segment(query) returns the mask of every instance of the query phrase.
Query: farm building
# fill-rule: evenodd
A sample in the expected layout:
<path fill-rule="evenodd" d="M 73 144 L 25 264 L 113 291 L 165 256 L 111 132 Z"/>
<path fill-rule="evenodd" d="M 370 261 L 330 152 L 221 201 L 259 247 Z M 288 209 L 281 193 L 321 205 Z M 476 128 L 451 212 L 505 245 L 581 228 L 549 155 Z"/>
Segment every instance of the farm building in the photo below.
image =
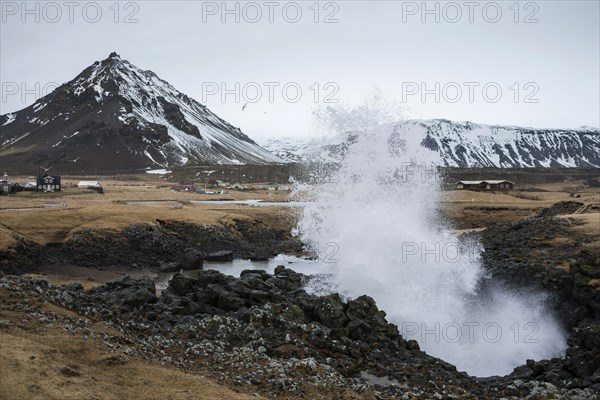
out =
<path fill-rule="evenodd" d="M 463 190 L 482 190 L 483 188 L 483 181 L 460 181 L 456 183 L 456 189 Z"/>
<path fill-rule="evenodd" d="M 50 192 L 61 191 L 61 176 L 52 176 L 46 175 L 44 176 L 38 176 L 36 184 L 37 184 L 37 190 L 39 191 Z"/>
<path fill-rule="evenodd" d="M 197 188 L 196 184 L 190 183 L 178 183 L 180 184 L 172 185 L 169 190 L 188 192 L 195 192 Z"/>
<path fill-rule="evenodd" d="M 506 180 L 485 180 L 485 185 L 486 183 L 485 189 L 488 190 L 512 190 L 514 187 L 514 182 Z"/>
<path fill-rule="evenodd" d="M 97 188 L 101 187 L 101 185 L 99 181 L 80 181 L 77 186 L 79 188 Z"/>
<path fill-rule="evenodd" d="M 479 181 L 460 181 L 456 183 L 456 189 L 463 190 L 472 190 L 483 191 L 488 190 L 493 191 L 502 190 L 512 190 L 514 187 L 514 182 L 506 180 L 483 180 Z"/>
<path fill-rule="evenodd" d="M 91 189 L 96 191 L 100 193 L 103 193 L 103 189 L 101 184 L 100 181 L 80 181 L 77 185 L 78 188 L 83 189 Z"/>

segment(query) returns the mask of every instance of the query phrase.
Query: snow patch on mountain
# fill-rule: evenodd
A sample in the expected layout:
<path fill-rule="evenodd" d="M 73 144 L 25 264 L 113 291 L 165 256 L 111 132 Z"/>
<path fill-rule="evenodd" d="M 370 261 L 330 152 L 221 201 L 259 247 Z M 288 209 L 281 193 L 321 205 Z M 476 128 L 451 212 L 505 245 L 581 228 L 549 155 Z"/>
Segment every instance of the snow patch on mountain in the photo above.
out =
<path fill-rule="evenodd" d="M 15 113 L 10 113 L 6 115 L 7 119 L 2 125 L 0 125 L 1 126 L 4 126 L 9 124 L 15 121 L 16 119 L 17 114 Z"/>

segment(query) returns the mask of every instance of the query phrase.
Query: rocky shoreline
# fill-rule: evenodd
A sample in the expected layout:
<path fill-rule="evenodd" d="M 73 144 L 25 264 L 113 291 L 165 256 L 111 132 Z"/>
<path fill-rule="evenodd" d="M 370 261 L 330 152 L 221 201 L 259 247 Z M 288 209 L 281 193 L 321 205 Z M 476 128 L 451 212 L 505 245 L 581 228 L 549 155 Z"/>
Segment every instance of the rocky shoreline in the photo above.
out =
<path fill-rule="evenodd" d="M 600 393 L 600 290 L 600 249 L 580 248 L 588 240 L 584 237 L 577 236 L 573 230 L 578 223 L 567 219 L 543 217 L 552 212 L 542 212 L 537 216 L 513 223 L 493 226 L 480 233 L 480 240 L 484 246 L 483 263 L 495 282 L 522 291 L 533 290 L 548 293 L 551 297 L 550 304 L 568 334 L 566 357 L 538 361 L 528 360 L 526 364 L 515 369 L 513 373 L 499 380 L 509 383 L 514 379 L 533 379 L 560 385 L 566 388 L 581 387 L 592 387 L 596 393 Z M 557 243 L 555 239 L 569 231 L 578 239 L 576 243 Z M 532 256 L 534 250 L 544 252 L 543 256 Z"/>
<path fill-rule="evenodd" d="M 67 261 L 100 269 L 115 264 L 156 271 L 174 271 L 197 268 L 210 257 L 241 257 L 263 259 L 276 252 L 301 251 L 303 245 L 286 231 L 256 225 L 225 227 L 168 221 L 133 225 L 120 232 L 81 230 L 64 243 L 46 247 L 23 242 L 13 251 L 2 255 L 0 289 L 14 293 L 4 309 L 26 312 L 29 317 L 65 328 L 65 332 L 100 338 L 115 355 L 115 362 L 126 362 L 129 357 L 167 364 L 188 372 L 205 374 L 240 390 L 272 397 L 313 397 L 326 393 L 325 398 L 410 399 L 480 398 L 577 399 L 600 399 L 600 250 L 582 247 L 589 239 L 574 232 L 578 222 L 553 217 L 553 212 L 542 212 L 518 222 L 493 225 L 481 232 L 463 235 L 466 240 L 473 234 L 483 246 L 482 262 L 489 274 L 488 283 L 507 285 L 518 290 L 541 290 L 552 295 L 551 307 L 568 333 L 568 348 L 565 357 L 548 360 L 527 360 L 506 377 L 473 378 L 450 364 L 424 353 L 415 341 L 406 341 L 369 296 L 348 300 L 337 294 L 319 297 L 305 292 L 306 283 L 313 278 L 279 266 L 273 275 L 257 270 L 244 271 L 238 279 L 215 271 L 200 271 L 196 279 L 175 272 L 167 288 L 158 295 L 152 279 L 127 276 L 87 290 L 77 283 L 60 286 L 50 284 L 47 280 L 18 274 L 36 271 L 35 266 Z M 34 307 L 31 300 L 60 306 L 75 313 L 71 318 Z M 99 321 L 115 329 L 119 334 L 100 333 L 91 327 Z M 567 231 L 575 241 L 556 241 Z"/>
<path fill-rule="evenodd" d="M 148 361 L 170 364 L 185 371 L 206 373 L 228 384 L 271 397 L 289 396 L 311 398 L 311 393 L 333 393 L 332 398 L 412 398 L 433 399 L 456 398 L 558 398 L 591 399 L 597 394 L 597 387 L 575 388 L 543 381 L 526 375 L 501 379 L 476 379 L 456 370 L 452 365 L 422 352 L 416 342 L 403 340 L 396 327 L 386 321 L 385 314 L 368 295 L 346 301 L 336 294 L 320 297 L 308 294 L 303 288 L 309 277 L 280 266 L 272 276 L 263 271 L 245 270 L 238 279 L 213 271 L 202 271 L 196 280 L 176 273 L 167 289 L 156 297 L 153 281 L 148 278 L 126 277 L 86 291 L 78 283 L 55 287 L 43 279 L 8 275 L 0 276 L 0 289 L 15 292 L 15 300 L 5 305 L 9 310 L 21 309 L 33 318 L 64 327 L 66 333 L 78 331 L 90 337 L 97 335 L 115 354 L 115 362 L 126 362 L 128 357 L 139 357 Z M 31 307 L 25 299 L 29 297 L 60 306 L 76 313 L 77 317 L 67 317 Z M 100 320 L 119 332 L 115 335 L 95 332 L 92 326 Z"/>
<path fill-rule="evenodd" d="M 289 230 L 271 227 L 254 221 L 249 222 L 239 221 L 228 226 L 196 224 L 177 221 L 156 220 L 156 224 L 131 224 L 121 231 L 94 229 L 83 229 L 76 232 L 65 242 L 43 245 L 21 238 L 17 239 L 17 246 L 13 249 L 0 251 L 0 271 L 16 274 L 39 271 L 57 264 L 68 264 L 100 269 L 112 267 L 128 267 L 155 272 L 170 272 L 201 268 L 204 261 L 225 261 L 241 258 L 255 260 L 266 260 L 270 257 L 283 253 L 292 254 L 302 252 L 303 246 L 299 240 L 291 236 Z"/>

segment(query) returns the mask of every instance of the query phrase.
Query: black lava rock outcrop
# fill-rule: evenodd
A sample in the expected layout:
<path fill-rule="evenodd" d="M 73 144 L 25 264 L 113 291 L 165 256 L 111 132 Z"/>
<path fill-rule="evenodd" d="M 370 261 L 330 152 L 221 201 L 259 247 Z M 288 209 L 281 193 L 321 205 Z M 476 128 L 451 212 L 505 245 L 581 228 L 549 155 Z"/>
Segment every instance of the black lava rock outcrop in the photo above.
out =
<path fill-rule="evenodd" d="M 579 237 L 573 227 L 578 223 L 567 219 L 535 216 L 514 223 L 494 225 L 481 232 L 481 240 L 485 248 L 483 255 L 483 264 L 490 273 L 493 284 L 500 284 L 521 290 L 543 291 L 549 295 L 551 307 L 568 333 L 568 347 L 565 357 L 538 361 L 530 360 L 511 374 L 496 381 L 505 383 L 518 379 L 545 382 L 567 388 L 589 388 L 596 392 L 600 391 L 600 249 L 581 248 L 590 237 Z M 564 202 L 537 214 L 552 215 L 578 209 L 582 205 L 574 202 Z M 556 239 L 567 235 L 580 240 L 561 241 Z"/>
<path fill-rule="evenodd" d="M 257 221 L 238 221 L 230 226 L 205 225 L 175 221 L 161 221 L 156 224 L 133 224 L 120 231 L 93 229 L 86 228 L 76 232 L 66 242 L 43 246 L 20 238 L 16 248 L 0 252 L 0 270 L 15 274 L 34 271 L 55 264 L 68 264 L 101 269 L 109 267 L 131 267 L 160 272 L 171 272 L 202 268 L 204 261 L 228 261 L 238 258 L 257 260 L 264 260 L 281 253 L 290 253 L 302 251 L 303 245 L 286 230 L 267 226 Z"/>
<path fill-rule="evenodd" d="M 313 398 L 321 390 L 332 398 L 390 398 L 440 399 L 451 398 L 472 399 L 529 398 L 534 399 L 557 398 L 590 399 L 596 396 L 597 372 L 591 370 L 589 359 L 582 363 L 575 356 L 570 359 L 570 372 L 566 372 L 559 360 L 529 361 L 510 376 L 500 378 L 476 379 L 458 371 L 450 364 L 421 352 L 416 342 L 403 340 L 396 326 L 387 322 L 384 311 L 379 310 L 372 298 L 365 296 L 350 300 L 336 294 L 321 297 L 305 292 L 304 287 L 309 277 L 280 266 L 273 275 L 257 270 L 243 271 L 239 279 L 213 271 L 200 271 L 196 279 L 175 273 L 166 290 L 156 297 L 153 283 L 149 279 L 126 277 L 86 291 L 78 284 L 52 286 L 44 279 L 0 275 L 0 290 L 11 290 L 19 294 L 20 301 L 11 303 L 11 307 L 24 309 L 31 317 L 64 327 L 70 333 L 79 331 L 89 337 L 99 336 L 119 361 L 134 356 L 170 364 L 189 372 L 199 371 L 234 385 L 247 386 L 253 392 L 272 396 Z M 74 311 L 80 318 L 65 317 L 27 305 L 27 297 L 51 302 Z M 597 333 L 590 328 L 580 336 L 581 342 L 572 345 L 598 349 Z M 118 331 L 118 336 L 93 330 L 93 321 L 102 321 Z"/>

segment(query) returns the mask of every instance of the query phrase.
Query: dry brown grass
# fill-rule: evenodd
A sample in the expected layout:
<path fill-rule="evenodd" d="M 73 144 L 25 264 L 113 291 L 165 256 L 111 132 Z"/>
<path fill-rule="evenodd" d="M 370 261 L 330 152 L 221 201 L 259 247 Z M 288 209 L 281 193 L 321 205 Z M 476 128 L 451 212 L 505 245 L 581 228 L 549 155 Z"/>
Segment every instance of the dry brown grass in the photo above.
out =
<path fill-rule="evenodd" d="M 279 224 L 294 217 L 296 210 L 285 207 L 256 207 L 232 204 L 207 204 L 189 203 L 189 200 L 243 199 L 260 199 L 264 201 L 286 201 L 289 193 L 260 190 L 244 192 L 231 191 L 223 195 L 211 195 L 170 191 L 164 181 L 145 177 L 144 181 L 102 181 L 106 194 L 70 188 L 60 193 L 46 194 L 29 192 L 7 197 L 0 197 L 0 249 L 11 248 L 15 243 L 14 236 L 23 237 L 43 244 L 64 242 L 78 229 L 89 228 L 119 230 L 133 223 L 155 223 L 156 219 L 177 220 L 194 223 L 230 225 L 232 220 L 248 218 L 257 219 L 270 224 Z M 510 222 L 526 217 L 539 208 L 547 207 L 557 202 L 573 200 L 585 203 L 600 203 L 600 189 L 582 190 L 580 198 L 572 198 L 569 193 L 561 191 L 535 192 L 536 200 L 516 196 L 521 192 L 497 193 L 455 190 L 442 192 L 439 205 L 453 221 L 457 229 L 483 228 L 491 223 Z M 131 200 L 169 200 L 159 204 L 124 204 Z M 545 190 L 562 189 L 563 185 L 550 184 L 536 186 Z M 64 207 L 41 207 L 48 202 L 65 203 Z M 10 211 L 5 209 L 38 207 L 30 210 Z M 175 202 L 183 203 L 183 208 L 174 207 Z"/>
<path fill-rule="evenodd" d="M 113 186 L 105 186 L 105 195 L 85 190 L 68 189 L 60 193 L 49 194 L 29 192 L 20 193 L 15 196 L 4 196 L 0 198 L 0 249 L 11 248 L 15 243 L 15 235 L 43 244 L 65 242 L 75 231 L 86 228 L 120 230 L 133 223 L 155 223 L 157 219 L 168 220 L 176 220 L 200 224 L 222 224 L 235 219 L 253 218 L 276 224 L 282 223 L 281 217 L 290 215 L 293 211 L 286 207 L 256 207 L 240 204 L 207 204 L 189 203 L 189 200 L 246 199 L 259 199 L 265 201 L 285 201 L 288 197 L 286 192 L 276 192 L 272 193 L 262 190 L 245 192 L 231 191 L 224 195 L 204 195 L 193 193 L 173 192 L 155 183 L 145 183 L 125 184 L 116 181 Z M 129 200 L 169 200 L 158 204 L 125 204 Z M 65 206 L 41 207 L 48 202 L 65 203 Z M 183 207 L 175 206 L 182 203 Z M 18 211 L 12 209 L 24 209 Z"/>
<path fill-rule="evenodd" d="M 578 198 L 571 197 L 570 193 L 562 191 L 564 185 L 550 184 L 540 184 L 535 187 L 549 191 L 545 192 L 525 192 L 513 191 L 504 193 L 500 192 L 486 192 L 459 190 L 446 191 L 442 193 L 440 206 L 459 229 L 480 228 L 487 226 L 492 223 L 501 223 L 512 222 L 528 216 L 538 209 L 550 206 L 560 201 L 577 201 L 586 204 L 600 204 L 600 190 L 596 188 L 588 188 L 580 193 Z"/>
<path fill-rule="evenodd" d="M 15 241 L 10 237 L 15 234 L 42 244 L 59 243 L 69 239 L 76 230 L 87 228 L 114 230 L 120 230 L 131 224 L 138 223 L 156 223 L 156 219 L 169 220 L 175 220 L 200 224 L 221 224 L 233 218 L 241 219 L 248 218 L 266 218 L 274 220 L 274 214 L 281 215 L 292 210 L 282 207 L 255 207 L 244 205 L 216 205 L 198 204 L 188 205 L 175 209 L 171 203 L 165 204 L 139 205 L 96 203 L 78 207 L 54 208 L 14 212 L 1 212 L 0 233 L 2 240 L 1 248 L 5 248 L 11 245 Z"/>
<path fill-rule="evenodd" d="M 581 223 L 572 228 L 585 235 L 593 238 L 594 239 L 582 245 L 584 248 L 596 249 L 600 248 L 600 213 L 596 212 L 591 213 L 562 215 L 557 218 L 566 218 Z"/>
<path fill-rule="evenodd" d="M 504 193 L 500 192 L 468 191 L 469 190 L 453 190 L 442 193 L 442 201 L 454 204 L 467 203 L 477 206 L 493 207 L 498 206 L 509 206 L 515 208 L 534 208 L 545 207 L 560 201 L 573 200 L 567 192 L 537 192 L 533 193 L 513 191 Z M 590 197 L 595 193 L 590 193 L 589 196 L 583 197 L 577 200 L 585 200 Z M 528 194 L 524 196 L 519 196 L 520 192 Z M 529 198 L 531 196 L 536 198 Z"/>

